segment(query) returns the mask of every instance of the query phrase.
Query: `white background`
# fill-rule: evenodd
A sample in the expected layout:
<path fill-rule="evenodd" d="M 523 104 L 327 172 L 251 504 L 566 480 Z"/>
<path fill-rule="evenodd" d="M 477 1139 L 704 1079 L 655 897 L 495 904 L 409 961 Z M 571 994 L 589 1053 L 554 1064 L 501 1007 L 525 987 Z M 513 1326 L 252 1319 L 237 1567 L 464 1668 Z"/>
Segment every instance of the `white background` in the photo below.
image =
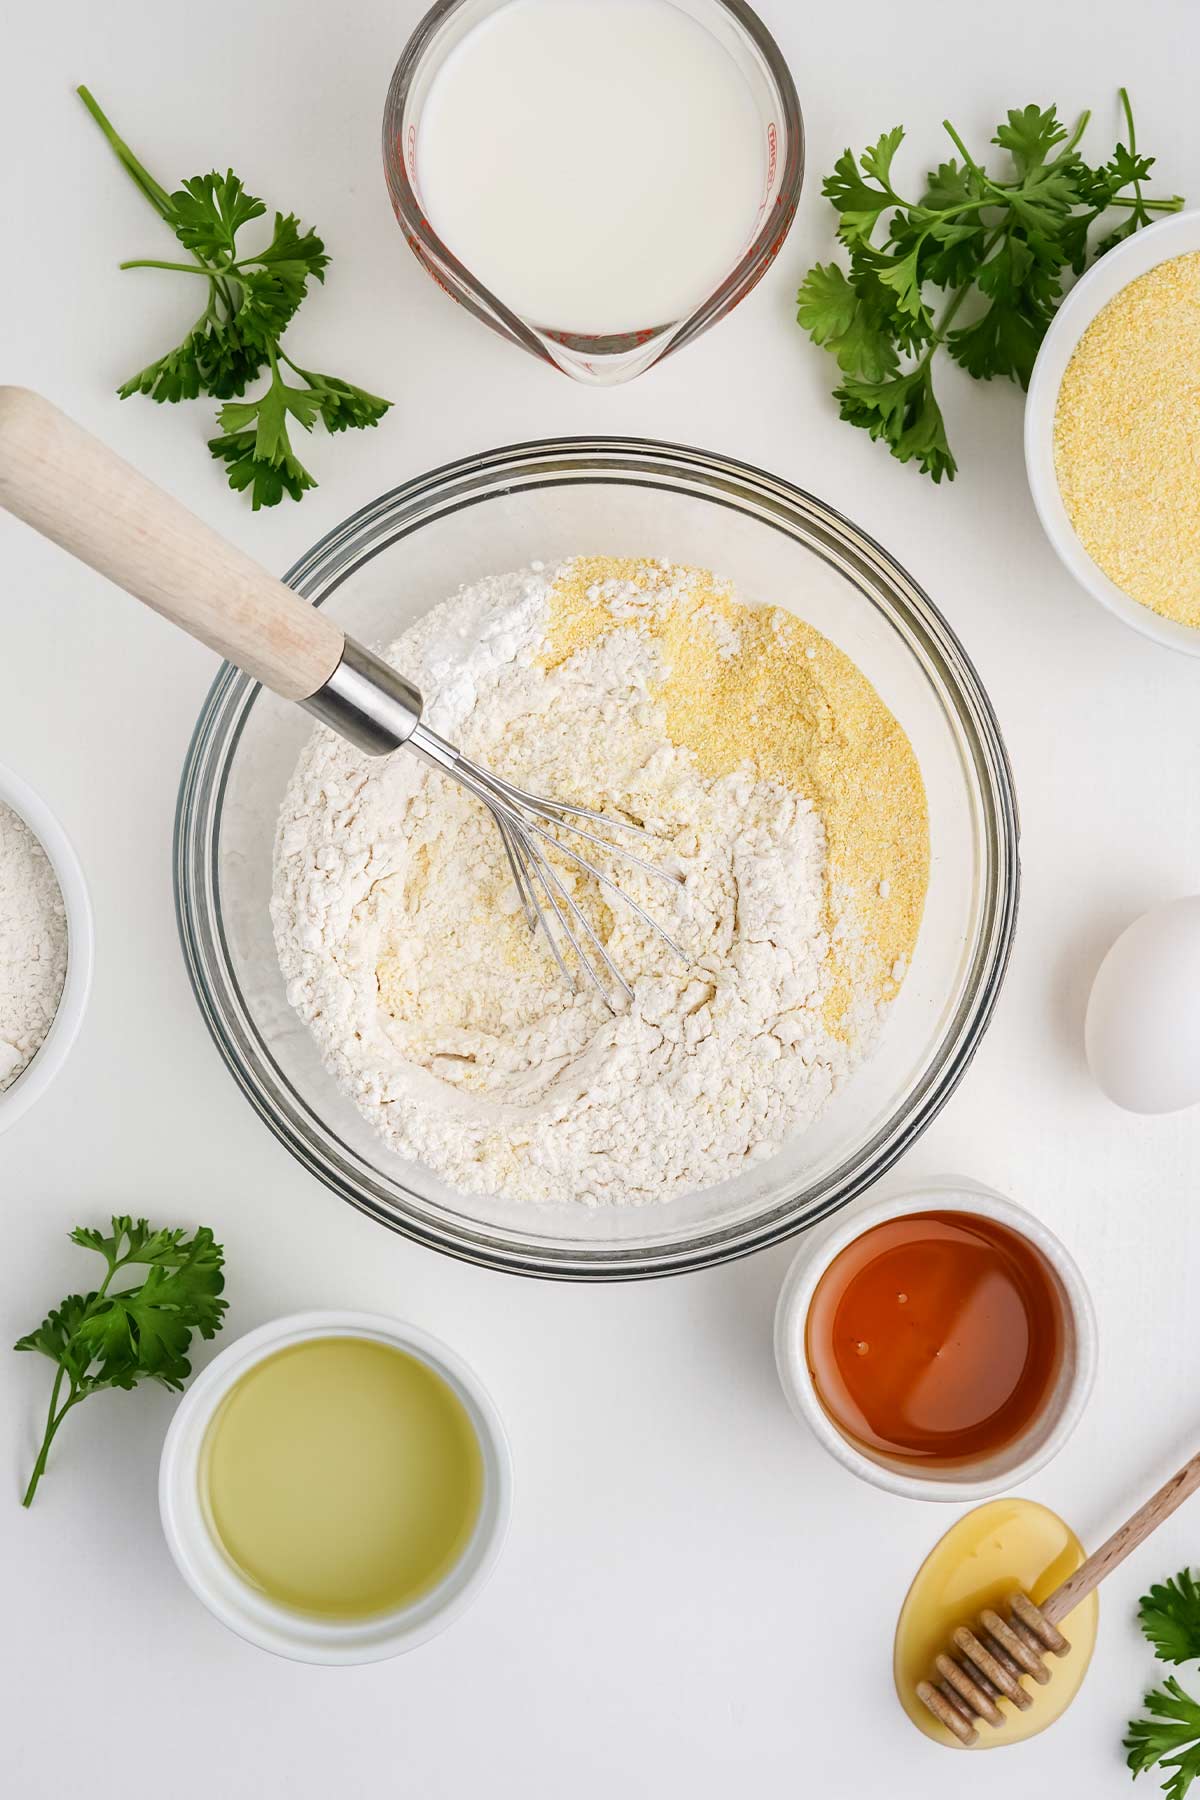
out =
<path fill-rule="evenodd" d="M 1029 1487 L 1094 1543 L 1200 1440 L 1199 1111 L 1152 1121 L 1122 1116 L 1092 1087 L 1081 1056 L 1082 1005 L 1098 958 L 1117 929 L 1150 903 L 1200 888 L 1198 663 L 1144 642 L 1071 585 L 1040 536 L 1022 476 L 1019 391 L 943 372 L 940 388 L 962 474 L 938 489 L 834 418 L 831 363 L 793 324 L 794 287 L 833 234 L 818 182 L 839 152 L 903 120 L 914 139 L 906 175 L 943 153 L 942 116 L 981 146 L 1006 108 L 1034 100 L 1096 110 L 1089 143 L 1101 161 L 1114 140 L 1122 81 L 1167 185 L 1200 200 L 1194 85 L 1200 27 L 1189 0 L 1077 0 L 1034 8 L 863 0 L 854 9 L 760 0 L 793 68 L 809 130 L 809 178 L 795 232 L 766 281 L 729 321 L 629 388 L 586 392 L 495 338 L 439 292 L 412 260 L 389 211 L 377 147 L 384 90 L 420 0 L 57 1 L 14 9 L 3 28 L 1 378 L 42 389 L 272 567 L 281 569 L 343 516 L 390 485 L 462 453 L 548 433 L 632 432 L 709 447 L 781 472 L 860 521 L 929 587 L 974 656 L 1006 731 L 1022 805 L 1025 888 L 1016 953 L 993 1027 L 957 1095 L 888 1186 L 956 1168 L 1014 1195 L 1064 1236 L 1094 1288 L 1103 1347 L 1095 1398 L 1071 1446 Z M 1200 1555 L 1200 1502 L 1194 1502 L 1105 1589 L 1098 1657 L 1078 1703 L 1047 1737 L 967 1766 L 913 1732 L 890 1690 L 890 1634 L 910 1575 L 953 1511 L 880 1495 L 837 1469 L 788 1415 L 771 1363 L 770 1322 L 789 1247 L 690 1279 L 605 1289 L 524 1283 L 436 1258 L 358 1216 L 300 1171 L 240 1098 L 200 1023 L 175 942 L 169 856 L 176 779 L 214 660 L 12 522 L 0 516 L 0 751 L 56 808 L 81 853 L 98 912 L 97 984 L 80 1040 L 56 1086 L 0 1143 L 0 1345 L 89 1275 L 64 1233 L 115 1209 L 213 1225 L 228 1251 L 229 1336 L 299 1307 L 350 1306 L 394 1312 L 444 1336 L 481 1369 L 511 1428 L 519 1485 L 510 1545 L 491 1588 L 454 1630 L 401 1662 L 330 1672 L 273 1660 L 224 1632 L 180 1584 L 158 1530 L 154 1477 L 172 1399 L 157 1389 L 99 1396 L 70 1419 L 32 1513 L 17 1505 L 46 1404 L 49 1365 L 0 1353 L 0 1789 L 17 1800 L 85 1792 L 104 1800 L 161 1786 L 176 1799 L 397 1794 L 416 1798 L 767 1794 L 953 1796 L 1125 1794 L 1121 1729 L 1156 1668 L 1132 1621 L 1142 1587 Z M 116 271 L 120 257 L 171 254 L 170 243 L 70 91 L 84 80 L 165 184 L 217 164 L 324 233 L 334 264 L 293 331 L 306 359 L 395 398 L 379 431 L 310 444 L 318 491 L 254 517 L 206 458 L 210 408 L 116 401 L 113 390 L 190 320 L 180 277 Z"/>

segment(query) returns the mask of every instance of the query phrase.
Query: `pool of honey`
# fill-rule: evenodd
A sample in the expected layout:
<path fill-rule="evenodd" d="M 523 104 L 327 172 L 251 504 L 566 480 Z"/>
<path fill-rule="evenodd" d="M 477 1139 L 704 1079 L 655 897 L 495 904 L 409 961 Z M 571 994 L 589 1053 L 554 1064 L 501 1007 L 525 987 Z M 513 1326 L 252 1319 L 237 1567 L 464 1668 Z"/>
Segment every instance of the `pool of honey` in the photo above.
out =
<path fill-rule="evenodd" d="M 1020 1438 L 1041 1412 L 1054 1387 L 1063 1360 L 1063 1309 L 1055 1273 L 1031 1242 L 995 1220 L 970 1213 L 928 1211 L 888 1220 L 866 1231 L 839 1254 L 818 1282 L 806 1321 L 806 1356 L 818 1397 L 837 1429 L 868 1452 L 920 1466 L 946 1468 L 987 1459 Z"/>
<path fill-rule="evenodd" d="M 961 1749 L 953 1735 L 933 1717 L 916 1695 L 917 1683 L 934 1677 L 934 1659 L 942 1650 L 952 1654 L 952 1632 L 961 1624 L 972 1626 L 985 1607 L 1000 1609 L 1018 1588 L 1040 1603 L 1086 1559 L 1083 1546 L 1067 1525 L 1046 1507 L 1017 1498 L 986 1502 L 960 1518 L 934 1547 L 914 1579 L 899 1616 L 894 1647 L 894 1679 L 900 1704 L 917 1729 L 937 1743 Z M 1034 1736 L 1058 1719 L 1077 1694 L 1089 1667 L 1097 1633 L 1098 1595 L 1093 1591 L 1060 1625 L 1071 1646 L 1066 1656 L 1045 1658 L 1051 1680 L 1043 1687 L 1026 1678 L 1032 1704 L 1024 1711 L 1002 1697 L 998 1703 L 1004 1722 L 996 1728 L 979 1721 L 977 1748 L 1001 1747 Z"/>

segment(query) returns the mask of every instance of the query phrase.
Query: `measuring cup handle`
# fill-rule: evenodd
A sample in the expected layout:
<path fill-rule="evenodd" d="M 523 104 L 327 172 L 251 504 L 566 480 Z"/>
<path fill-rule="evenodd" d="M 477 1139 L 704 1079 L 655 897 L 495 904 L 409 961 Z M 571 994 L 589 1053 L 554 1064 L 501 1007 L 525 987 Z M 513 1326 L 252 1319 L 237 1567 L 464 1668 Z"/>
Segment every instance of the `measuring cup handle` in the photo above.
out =
<path fill-rule="evenodd" d="M 345 640 L 337 626 L 39 395 L 18 387 L 0 387 L 0 505 L 283 697 L 301 702 L 323 688 L 340 664 Z"/>

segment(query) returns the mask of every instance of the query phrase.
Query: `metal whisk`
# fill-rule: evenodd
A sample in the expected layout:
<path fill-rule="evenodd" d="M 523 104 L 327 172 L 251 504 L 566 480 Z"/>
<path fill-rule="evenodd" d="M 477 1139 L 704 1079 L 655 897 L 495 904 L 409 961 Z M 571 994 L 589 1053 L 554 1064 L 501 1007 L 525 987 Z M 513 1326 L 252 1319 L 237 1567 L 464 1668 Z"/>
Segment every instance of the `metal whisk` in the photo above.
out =
<path fill-rule="evenodd" d="M 521 905 L 531 929 L 541 929 L 563 978 L 575 989 L 577 985 L 568 953 L 612 1009 L 611 990 L 601 970 L 631 999 L 632 989 L 595 929 L 554 868 L 548 852 L 557 852 L 632 910 L 686 964 L 690 958 L 645 907 L 562 837 L 565 832 L 664 882 L 678 884 L 681 878 L 573 821 L 580 820 L 652 841 L 652 835 L 633 823 L 585 807 L 534 795 L 470 760 L 422 722 L 422 695 L 408 680 L 354 640 L 346 638 L 338 668 L 319 691 L 302 702 L 307 710 L 371 755 L 386 754 L 405 746 L 455 781 L 484 805 L 498 827 Z"/>
<path fill-rule="evenodd" d="M 610 977 L 628 997 L 633 990 L 549 859 L 556 852 L 630 907 L 686 963 L 687 956 L 648 911 L 561 836 L 566 833 L 671 884 L 679 878 L 573 821 L 650 837 L 640 826 L 584 808 L 532 795 L 470 761 L 422 723 L 422 696 L 413 685 L 250 559 L 47 402 L 24 388 L 0 388 L 0 504 L 284 698 L 299 703 L 372 756 L 407 746 L 479 799 L 497 824 L 529 926 L 542 929 L 564 977 L 575 985 L 574 966 L 584 971 L 611 1007 Z"/>

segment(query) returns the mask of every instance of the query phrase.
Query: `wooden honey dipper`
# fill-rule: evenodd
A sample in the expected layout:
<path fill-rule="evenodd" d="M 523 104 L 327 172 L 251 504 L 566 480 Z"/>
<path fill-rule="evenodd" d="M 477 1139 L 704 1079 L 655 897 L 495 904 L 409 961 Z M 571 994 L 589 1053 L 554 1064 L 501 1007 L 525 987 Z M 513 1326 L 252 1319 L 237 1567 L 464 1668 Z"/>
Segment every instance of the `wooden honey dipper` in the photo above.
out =
<path fill-rule="evenodd" d="M 1034 1703 L 1022 1680 L 1026 1674 L 1042 1686 L 1052 1678 L 1043 1658 L 1047 1651 L 1061 1658 L 1069 1652 L 1070 1644 L 1057 1627 L 1080 1602 L 1200 1486 L 1200 1453 L 1196 1454 L 1038 1607 L 1021 1591 L 1007 1601 L 1007 1619 L 989 1607 L 980 1614 L 977 1632 L 964 1624 L 952 1633 L 953 1655 L 944 1652 L 935 1659 L 936 1680 L 917 1683 L 917 1696 L 934 1716 L 966 1747 L 978 1741 L 977 1720 L 996 1727 L 1005 1721 L 997 1700 L 1006 1698 L 1023 1711 Z"/>

